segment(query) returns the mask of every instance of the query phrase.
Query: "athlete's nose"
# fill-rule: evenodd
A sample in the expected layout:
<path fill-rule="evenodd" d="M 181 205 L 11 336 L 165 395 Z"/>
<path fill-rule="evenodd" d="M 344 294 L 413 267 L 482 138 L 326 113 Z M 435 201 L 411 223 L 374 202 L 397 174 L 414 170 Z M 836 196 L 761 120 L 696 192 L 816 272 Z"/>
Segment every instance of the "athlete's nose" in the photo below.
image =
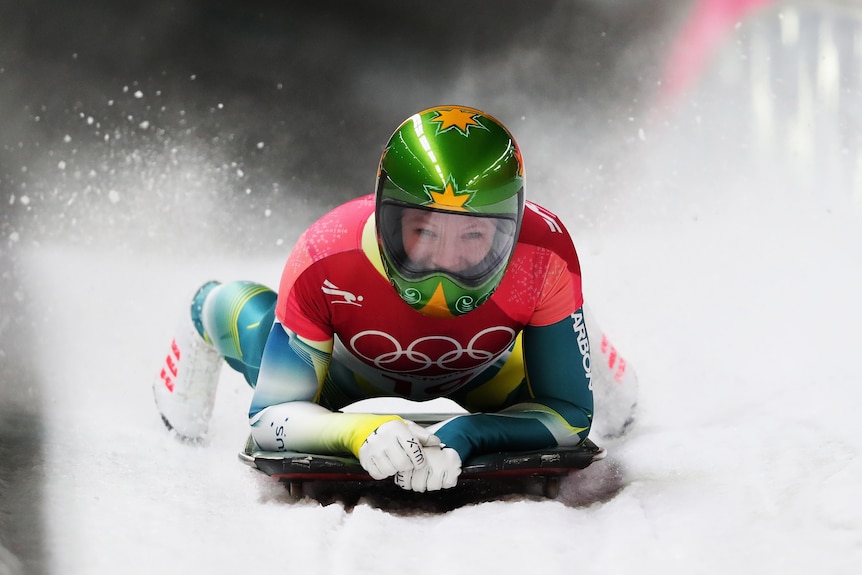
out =
<path fill-rule="evenodd" d="M 457 241 L 443 238 L 438 244 L 432 255 L 432 262 L 434 267 L 451 271 L 459 271 L 463 256 Z"/>

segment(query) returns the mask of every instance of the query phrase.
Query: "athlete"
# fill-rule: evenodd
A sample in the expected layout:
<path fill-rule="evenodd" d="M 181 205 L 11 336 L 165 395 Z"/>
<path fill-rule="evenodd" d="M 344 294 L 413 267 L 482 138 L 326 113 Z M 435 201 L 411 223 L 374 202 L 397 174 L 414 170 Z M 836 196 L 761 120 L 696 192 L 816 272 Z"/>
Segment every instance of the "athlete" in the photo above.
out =
<path fill-rule="evenodd" d="M 525 199 L 524 164 L 514 137 L 499 121 L 479 110 L 455 105 L 425 109 L 406 120 L 391 136 L 379 164 L 375 193 L 352 201 L 326 214 L 300 237 L 286 261 L 278 292 L 253 282 L 207 283 L 196 292 L 154 385 L 156 403 L 166 424 L 182 437 L 198 439 L 205 435 L 212 410 L 222 358 L 254 387 L 249 416 L 253 439 L 264 450 L 353 455 L 374 479 L 392 478 L 402 488 L 419 492 L 456 486 L 462 463 L 477 454 L 579 445 L 590 434 L 593 412 L 591 349 L 584 311 L 579 260 L 567 230 L 554 214 Z M 426 428 L 400 416 L 338 411 L 360 399 L 392 396 L 418 400 L 446 397 L 461 405 L 466 413 Z"/>

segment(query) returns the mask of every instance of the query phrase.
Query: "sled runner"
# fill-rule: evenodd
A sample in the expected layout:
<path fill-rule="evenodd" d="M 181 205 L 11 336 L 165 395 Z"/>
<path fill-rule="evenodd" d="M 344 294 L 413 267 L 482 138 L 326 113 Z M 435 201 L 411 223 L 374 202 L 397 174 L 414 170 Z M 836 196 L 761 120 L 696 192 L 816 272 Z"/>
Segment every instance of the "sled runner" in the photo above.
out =
<path fill-rule="evenodd" d="M 605 457 L 606 451 L 588 439 L 579 446 L 567 448 L 552 448 L 532 451 L 485 454 L 471 458 L 462 464 L 462 471 L 455 489 L 467 489 L 483 484 L 507 482 L 521 482 L 521 489 L 528 492 L 537 490 L 545 497 L 554 499 L 559 493 L 560 480 L 567 475 L 587 467 L 592 463 Z M 371 489 L 381 484 L 391 484 L 396 489 L 391 478 L 377 481 L 371 478 L 355 458 L 348 456 L 321 455 L 287 451 L 283 452 L 271 452 L 261 450 L 250 435 L 245 447 L 239 455 L 240 460 L 248 465 L 285 484 L 291 497 L 298 499 L 304 496 L 307 485 L 324 483 L 365 484 Z M 419 422 L 432 422 L 441 419 L 431 414 L 419 415 L 411 414 L 410 419 Z"/>

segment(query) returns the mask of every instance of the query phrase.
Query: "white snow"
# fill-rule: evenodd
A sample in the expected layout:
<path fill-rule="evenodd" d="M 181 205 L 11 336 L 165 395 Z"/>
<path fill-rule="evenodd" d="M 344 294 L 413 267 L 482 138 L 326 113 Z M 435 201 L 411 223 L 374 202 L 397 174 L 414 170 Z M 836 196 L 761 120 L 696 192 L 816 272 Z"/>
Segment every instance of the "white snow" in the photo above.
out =
<path fill-rule="evenodd" d="M 725 187 L 722 201 L 687 200 L 646 191 L 625 198 L 623 211 L 599 233 L 573 233 L 581 251 L 586 293 L 602 324 L 640 375 L 641 394 L 639 423 L 624 441 L 605 442 L 610 458 L 565 481 L 559 500 L 519 499 L 470 505 L 441 514 L 382 509 L 362 502 L 352 510 L 311 501 L 289 502 L 283 488 L 237 461 L 246 435 L 245 413 L 251 392 L 237 375 L 225 368 L 209 440 L 204 446 L 181 445 L 164 430 L 153 405 L 150 386 L 178 309 L 188 291 L 209 277 L 253 279 L 277 286 L 281 258 L 247 262 L 163 260 L 152 254 L 46 245 L 25 253 L 45 383 L 47 548 L 52 572 L 68 574 L 133 573 L 486 573 L 807 573 L 850 574 L 862 563 L 862 512 L 859 505 L 860 463 L 858 363 L 861 279 L 862 215 L 851 193 L 834 199 L 829 209 L 815 194 L 781 194 L 740 181 Z M 612 497 L 600 486 L 620 474 L 620 491 Z M 661 161 L 645 166 L 645 181 L 662 171 Z"/>

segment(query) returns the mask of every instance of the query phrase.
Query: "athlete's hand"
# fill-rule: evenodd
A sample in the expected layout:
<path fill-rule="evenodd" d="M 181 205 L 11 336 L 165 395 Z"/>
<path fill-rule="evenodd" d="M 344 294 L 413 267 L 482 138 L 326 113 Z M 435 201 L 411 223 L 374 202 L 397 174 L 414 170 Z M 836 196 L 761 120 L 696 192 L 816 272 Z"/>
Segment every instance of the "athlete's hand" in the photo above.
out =
<path fill-rule="evenodd" d="M 363 468 L 375 479 L 383 479 L 399 472 L 417 469 L 426 465 L 425 446 L 440 446 L 440 440 L 430 432 L 421 426 L 411 421 L 398 419 L 389 421 L 381 425 L 369 435 L 359 451 L 359 461 Z"/>
<path fill-rule="evenodd" d="M 454 449 L 437 446 L 425 446 L 426 465 L 419 468 L 400 471 L 395 475 L 395 483 L 403 489 L 421 492 L 452 488 L 457 484 L 457 479 L 461 472 L 462 463 L 459 455 Z"/>

